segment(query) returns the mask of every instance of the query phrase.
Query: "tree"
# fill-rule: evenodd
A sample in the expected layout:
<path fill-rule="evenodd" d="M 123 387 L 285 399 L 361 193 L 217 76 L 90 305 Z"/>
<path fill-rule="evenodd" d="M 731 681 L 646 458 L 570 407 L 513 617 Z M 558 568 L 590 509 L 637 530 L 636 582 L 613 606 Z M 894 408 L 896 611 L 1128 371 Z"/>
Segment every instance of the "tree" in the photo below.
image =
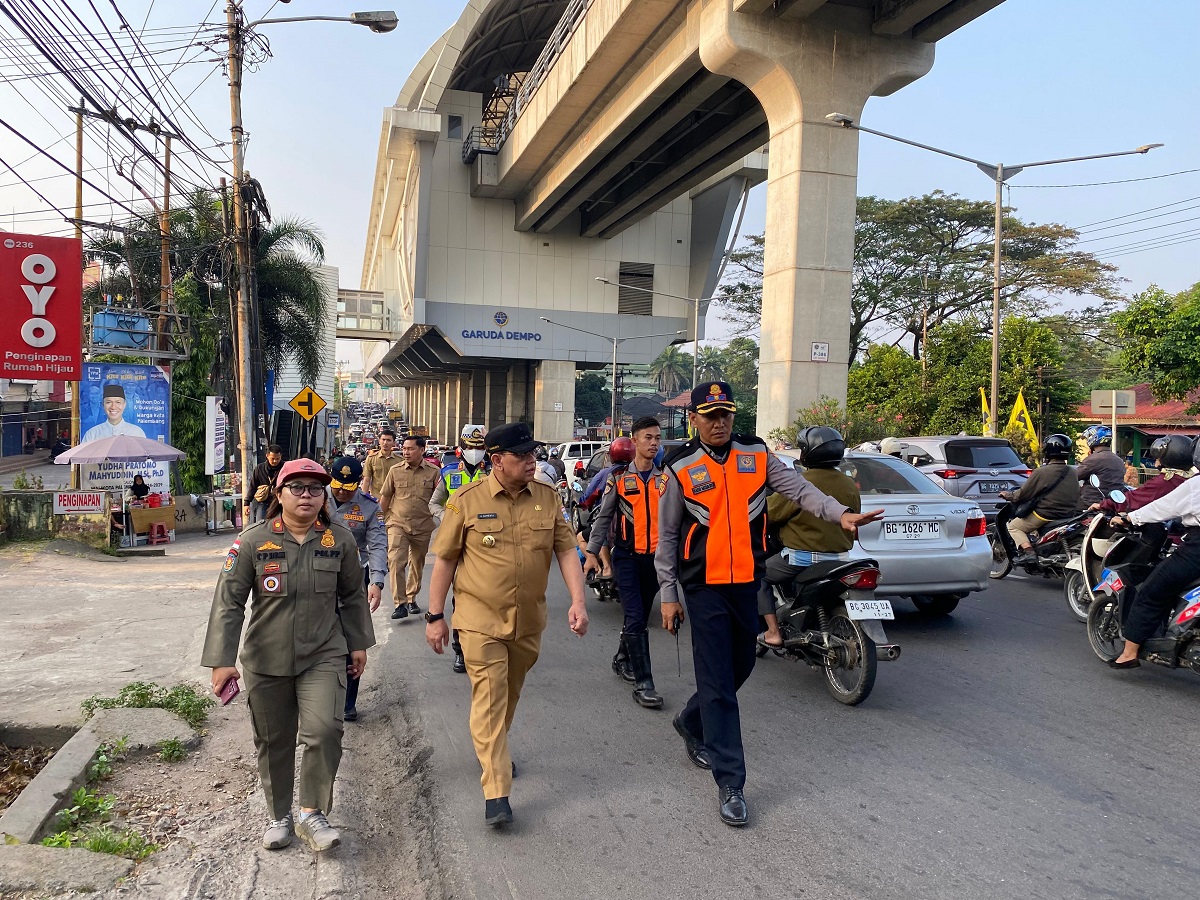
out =
<path fill-rule="evenodd" d="M 734 430 L 739 433 L 753 433 L 757 417 L 759 344 L 747 337 L 736 337 L 722 350 L 722 363 L 725 379 L 730 385 L 733 391 L 738 410 L 735 416 Z"/>
<path fill-rule="evenodd" d="M 1200 410 L 1200 402 L 1193 394 L 1200 386 L 1200 282 L 1173 296 L 1155 285 L 1135 297 L 1126 309 L 1114 316 L 1114 322 L 1124 342 L 1121 358 L 1124 365 L 1131 373 L 1151 381 L 1156 398 L 1163 400 L 1193 400 L 1187 411 L 1192 415 Z"/>
<path fill-rule="evenodd" d="M 669 394 L 676 394 L 691 383 L 692 365 L 693 359 L 692 355 L 681 351 L 677 345 L 672 344 L 666 347 L 650 365 L 649 375 L 656 380 L 659 391 Z"/>
<path fill-rule="evenodd" d="M 726 360 L 723 351 L 719 348 L 712 346 L 700 347 L 696 358 L 697 376 L 700 382 L 709 381 L 720 381 L 725 380 L 724 375 Z"/>
<path fill-rule="evenodd" d="M 909 340 L 914 358 L 922 355 L 923 334 L 945 323 L 970 318 L 986 329 L 990 325 L 994 205 L 940 192 L 894 201 L 874 197 L 859 197 L 857 207 L 851 312 L 850 357 L 853 362 L 876 334 L 899 333 L 896 344 Z M 1023 222 L 1005 210 L 1002 268 L 1002 310 L 1007 314 L 1030 314 L 1043 310 L 1052 297 L 1064 294 L 1093 295 L 1106 300 L 1117 300 L 1115 267 L 1104 263 L 1091 254 L 1073 250 L 1077 232 L 1057 224 L 1037 225 Z M 721 289 L 726 318 L 745 333 L 756 330 L 760 322 L 764 237 L 748 236 L 749 244 L 730 255 L 735 277 Z"/>
<path fill-rule="evenodd" d="M 594 372 L 588 371 L 579 374 L 576 381 L 575 404 L 575 416 L 586 426 L 595 426 L 603 423 L 610 416 L 612 395 L 605 385 L 605 378 Z"/>

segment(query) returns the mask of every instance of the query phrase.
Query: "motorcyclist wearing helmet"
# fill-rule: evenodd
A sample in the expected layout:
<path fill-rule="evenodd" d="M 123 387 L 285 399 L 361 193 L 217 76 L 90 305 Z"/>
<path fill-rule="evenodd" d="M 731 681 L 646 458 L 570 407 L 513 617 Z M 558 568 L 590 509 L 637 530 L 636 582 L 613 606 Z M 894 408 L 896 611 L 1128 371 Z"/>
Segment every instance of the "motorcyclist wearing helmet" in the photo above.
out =
<path fill-rule="evenodd" d="M 561 458 L 559 448 L 555 447 L 550 449 L 549 453 L 548 464 L 555 470 L 556 478 L 556 484 L 565 478 L 566 467 Z"/>
<path fill-rule="evenodd" d="M 487 475 L 485 429 L 482 425 L 468 424 L 463 427 L 457 449 L 458 459 L 442 468 L 440 478 L 429 503 L 429 509 L 440 524 L 445 511 L 445 505 L 453 494 L 462 487 L 482 479 Z M 451 647 L 454 653 L 453 671 L 460 674 L 466 671 L 464 659 L 457 629 L 452 631 Z"/>
<path fill-rule="evenodd" d="M 1114 517 L 1113 524 L 1120 526 L 1125 519 L 1138 526 L 1179 518 L 1186 531 L 1182 543 L 1165 559 L 1157 565 L 1144 582 L 1137 586 L 1122 627 L 1125 644 L 1121 654 L 1108 665 L 1118 669 L 1131 669 L 1139 666 L 1138 654 L 1143 643 L 1154 635 L 1182 591 L 1200 577 L 1200 478 L 1189 478 L 1169 493 L 1123 516 Z M 1193 446 L 1193 465 L 1200 466 L 1200 439 Z"/>
<path fill-rule="evenodd" d="M 804 510 L 784 495 L 776 493 L 768 499 L 768 528 L 779 528 L 784 550 L 779 554 L 768 558 L 758 595 L 758 611 L 766 623 L 766 631 L 757 637 L 759 644 L 774 648 L 782 647 L 783 640 L 778 625 L 771 586 L 788 582 L 807 567 L 816 562 L 848 559 L 854 540 L 853 534 L 842 529 L 839 524 L 823 520 Z M 797 436 L 796 446 L 805 469 L 804 477 L 823 492 L 857 513 L 861 510 L 860 492 L 854 480 L 836 468 L 844 458 L 846 446 L 840 432 L 828 426 L 813 426 L 802 429 Z"/>
<path fill-rule="evenodd" d="M 557 489 L 558 485 L 558 480 L 556 470 L 548 463 L 549 455 L 544 445 L 539 445 L 535 453 L 536 459 L 536 463 L 535 480 L 543 483 Z"/>
<path fill-rule="evenodd" d="M 1191 475 L 1193 447 L 1193 440 L 1181 435 L 1170 435 L 1156 439 L 1148 452 L 1159 473 L 1134 490 L 1127 492 L 1125 501 L 1118 503 L 1110 498 L 1091 505 L 1088 510 L 1110 513 L 1125 512 L 1139 509 L 1177 489 Z"/>
<path fill-rule="evenodd" d="M 1045 465 L 1035 469 L 1018 491 L 1000 492 L 1001 497 L 1018 505 L 1034 500 L 1034 508 L 1026 517 L 1010 519 L 1007 528 L 1020 553 L 1012 562 L 1017 566 L 1037 559 L 1029 535 L 1050 521 L 1072 517 L 1077 511 L 1080 493 L 1078 475 L 1066 462 L 1072 456 L 1073 442 L 1067 435 L 1053 434 L 1046 438 L 1041 449 Z"/>
<path fill-rule="evenodd" d="M 1095 503 L 1102 502 L 1112 491 L 1124 488 L 1125 467 L 1124 462 L 1111 449 L 1113 438 L 1112 428 L 1105 425 L 1093 425 L 1086 429 L 1081 436 L 1089 449 L 1089 454 L 1076 468 L 1076 473 L 1082 485 L 1079 500 L 1078 510 L 1083 511 Z M 1092 474 L 1096 474 L 1101 482 L 1099 488 L 1092 486 L 1089 479 Z"/>

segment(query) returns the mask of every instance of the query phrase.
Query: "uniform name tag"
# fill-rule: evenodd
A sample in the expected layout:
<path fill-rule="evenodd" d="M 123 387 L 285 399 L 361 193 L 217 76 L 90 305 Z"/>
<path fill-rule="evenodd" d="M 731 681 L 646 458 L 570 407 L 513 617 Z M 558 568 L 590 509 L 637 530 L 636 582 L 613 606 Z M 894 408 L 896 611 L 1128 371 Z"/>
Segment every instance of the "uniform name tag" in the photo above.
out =
<path fill-rule="evenodd" d="M 698 484 L 694 484 L 692 488 L 692 493 L 696 495 L 716 488 L 716 484 L 711 481 Z"/>
<path fill-rule="evenodd" d="M 493 512 L 494 513 L 482 513 L 477 515 L 477 519 L 486 520 L 498 519 L 498 514 Z"/>
<path fill-rule="evenodd" d="M 756 473 L 756 457 L 752 454 L 737 454 L 737 471 L 740 473 Z"/>
<path fill-rule="evenodd" d="M 318 550 L 314 551 L 314 557 L 323 558 L 340 558 L 341 550 L 334 549 L 336 550 Z"/>

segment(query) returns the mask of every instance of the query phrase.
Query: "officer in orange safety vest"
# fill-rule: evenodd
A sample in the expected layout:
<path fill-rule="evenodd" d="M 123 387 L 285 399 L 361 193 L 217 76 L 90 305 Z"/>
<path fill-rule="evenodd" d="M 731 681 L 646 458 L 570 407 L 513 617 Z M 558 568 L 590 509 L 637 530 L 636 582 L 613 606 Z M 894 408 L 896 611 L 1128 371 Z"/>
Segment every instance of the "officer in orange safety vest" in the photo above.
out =
<path fill-rule="evenodd" d="M 632 431 L 633 461 L 615 466 L 608 478 L 598 514 L 592 525 L 584 569 L 586 574 L 601 568 L 597 554 L 607 541 L 611 526 L 614 532 L 612 562 L 624 616 L 620 647 L 613 663 L 615 672 L 634 684 L 633 699 L 644 708 L 660 709 L 664 700 L 656 690 L 652 674 L 647 627 L 648 617 L 659 584 L 653 558 L 658 542 L 658 509 L 664 482 L 662 471 L 654 464 L 661 442 L 661 428 L 655 417 L 643 417 L 634 422 Z M 612 456 L 619 442 L 630 443 L 630 438 L 614 439 Z"/>
<path fill-rule="evenodd" d="M 736 692 L 754 669 L 757 629 L 757 591 L 767 555 L 767 496 L 769 488 L 791 499 L 804 510 L 851 531 L 882 516 L 883 510 L 858 515 L 805 480 L 803 476 L 771 453 L 759 437 L 732 434 L 735 406 L 731 388 L 725 382 L 710 382 L 693 389 L 688 419 L 696 436 L 667 456 L 663 463 L 665 483 L 658 514 L 659 536 L 655 560 L 660 585 L 662 626 L 673 633 L 684 617 L 683 599 L 690 617 L 696 691 L 673 721 L 694 764 L 711 771 L 717 784 L 720 819 L 730 826 L 744 826 L 749 819 L 744 795 L 745 765 Z"/>

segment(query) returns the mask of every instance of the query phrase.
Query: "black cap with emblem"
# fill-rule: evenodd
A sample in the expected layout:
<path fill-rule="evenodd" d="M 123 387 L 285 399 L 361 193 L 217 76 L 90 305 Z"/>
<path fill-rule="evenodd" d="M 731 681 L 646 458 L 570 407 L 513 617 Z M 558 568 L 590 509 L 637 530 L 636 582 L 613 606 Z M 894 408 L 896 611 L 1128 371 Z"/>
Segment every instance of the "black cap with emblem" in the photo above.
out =
<path fill-rule="evenodd" d="M 487 434 L 486 438 L 488 454 L 507 452 L 519 454 L 525 454 L 533 451 L 544 443 L 534 439 L 529 424 L 518 422 L 504 424 L 490 430 Z"/>
<path fill-rule="evenodd" d="M 330 473 L 332 477 L 331 488 L 343 490 L 355 490 L 360 482 L 363 470 L 362 463 L 354 457 L 343 456 L 335 459 L 330 465 Z"/>
<path fill-rule="evenodd" d="M 692 390 L 690 408 L 697 413 L 704 414 L 720 410 L 732 412 L 736 412 L 732 389 L 728 383 L 721 381 L 703 383 Z"/>

